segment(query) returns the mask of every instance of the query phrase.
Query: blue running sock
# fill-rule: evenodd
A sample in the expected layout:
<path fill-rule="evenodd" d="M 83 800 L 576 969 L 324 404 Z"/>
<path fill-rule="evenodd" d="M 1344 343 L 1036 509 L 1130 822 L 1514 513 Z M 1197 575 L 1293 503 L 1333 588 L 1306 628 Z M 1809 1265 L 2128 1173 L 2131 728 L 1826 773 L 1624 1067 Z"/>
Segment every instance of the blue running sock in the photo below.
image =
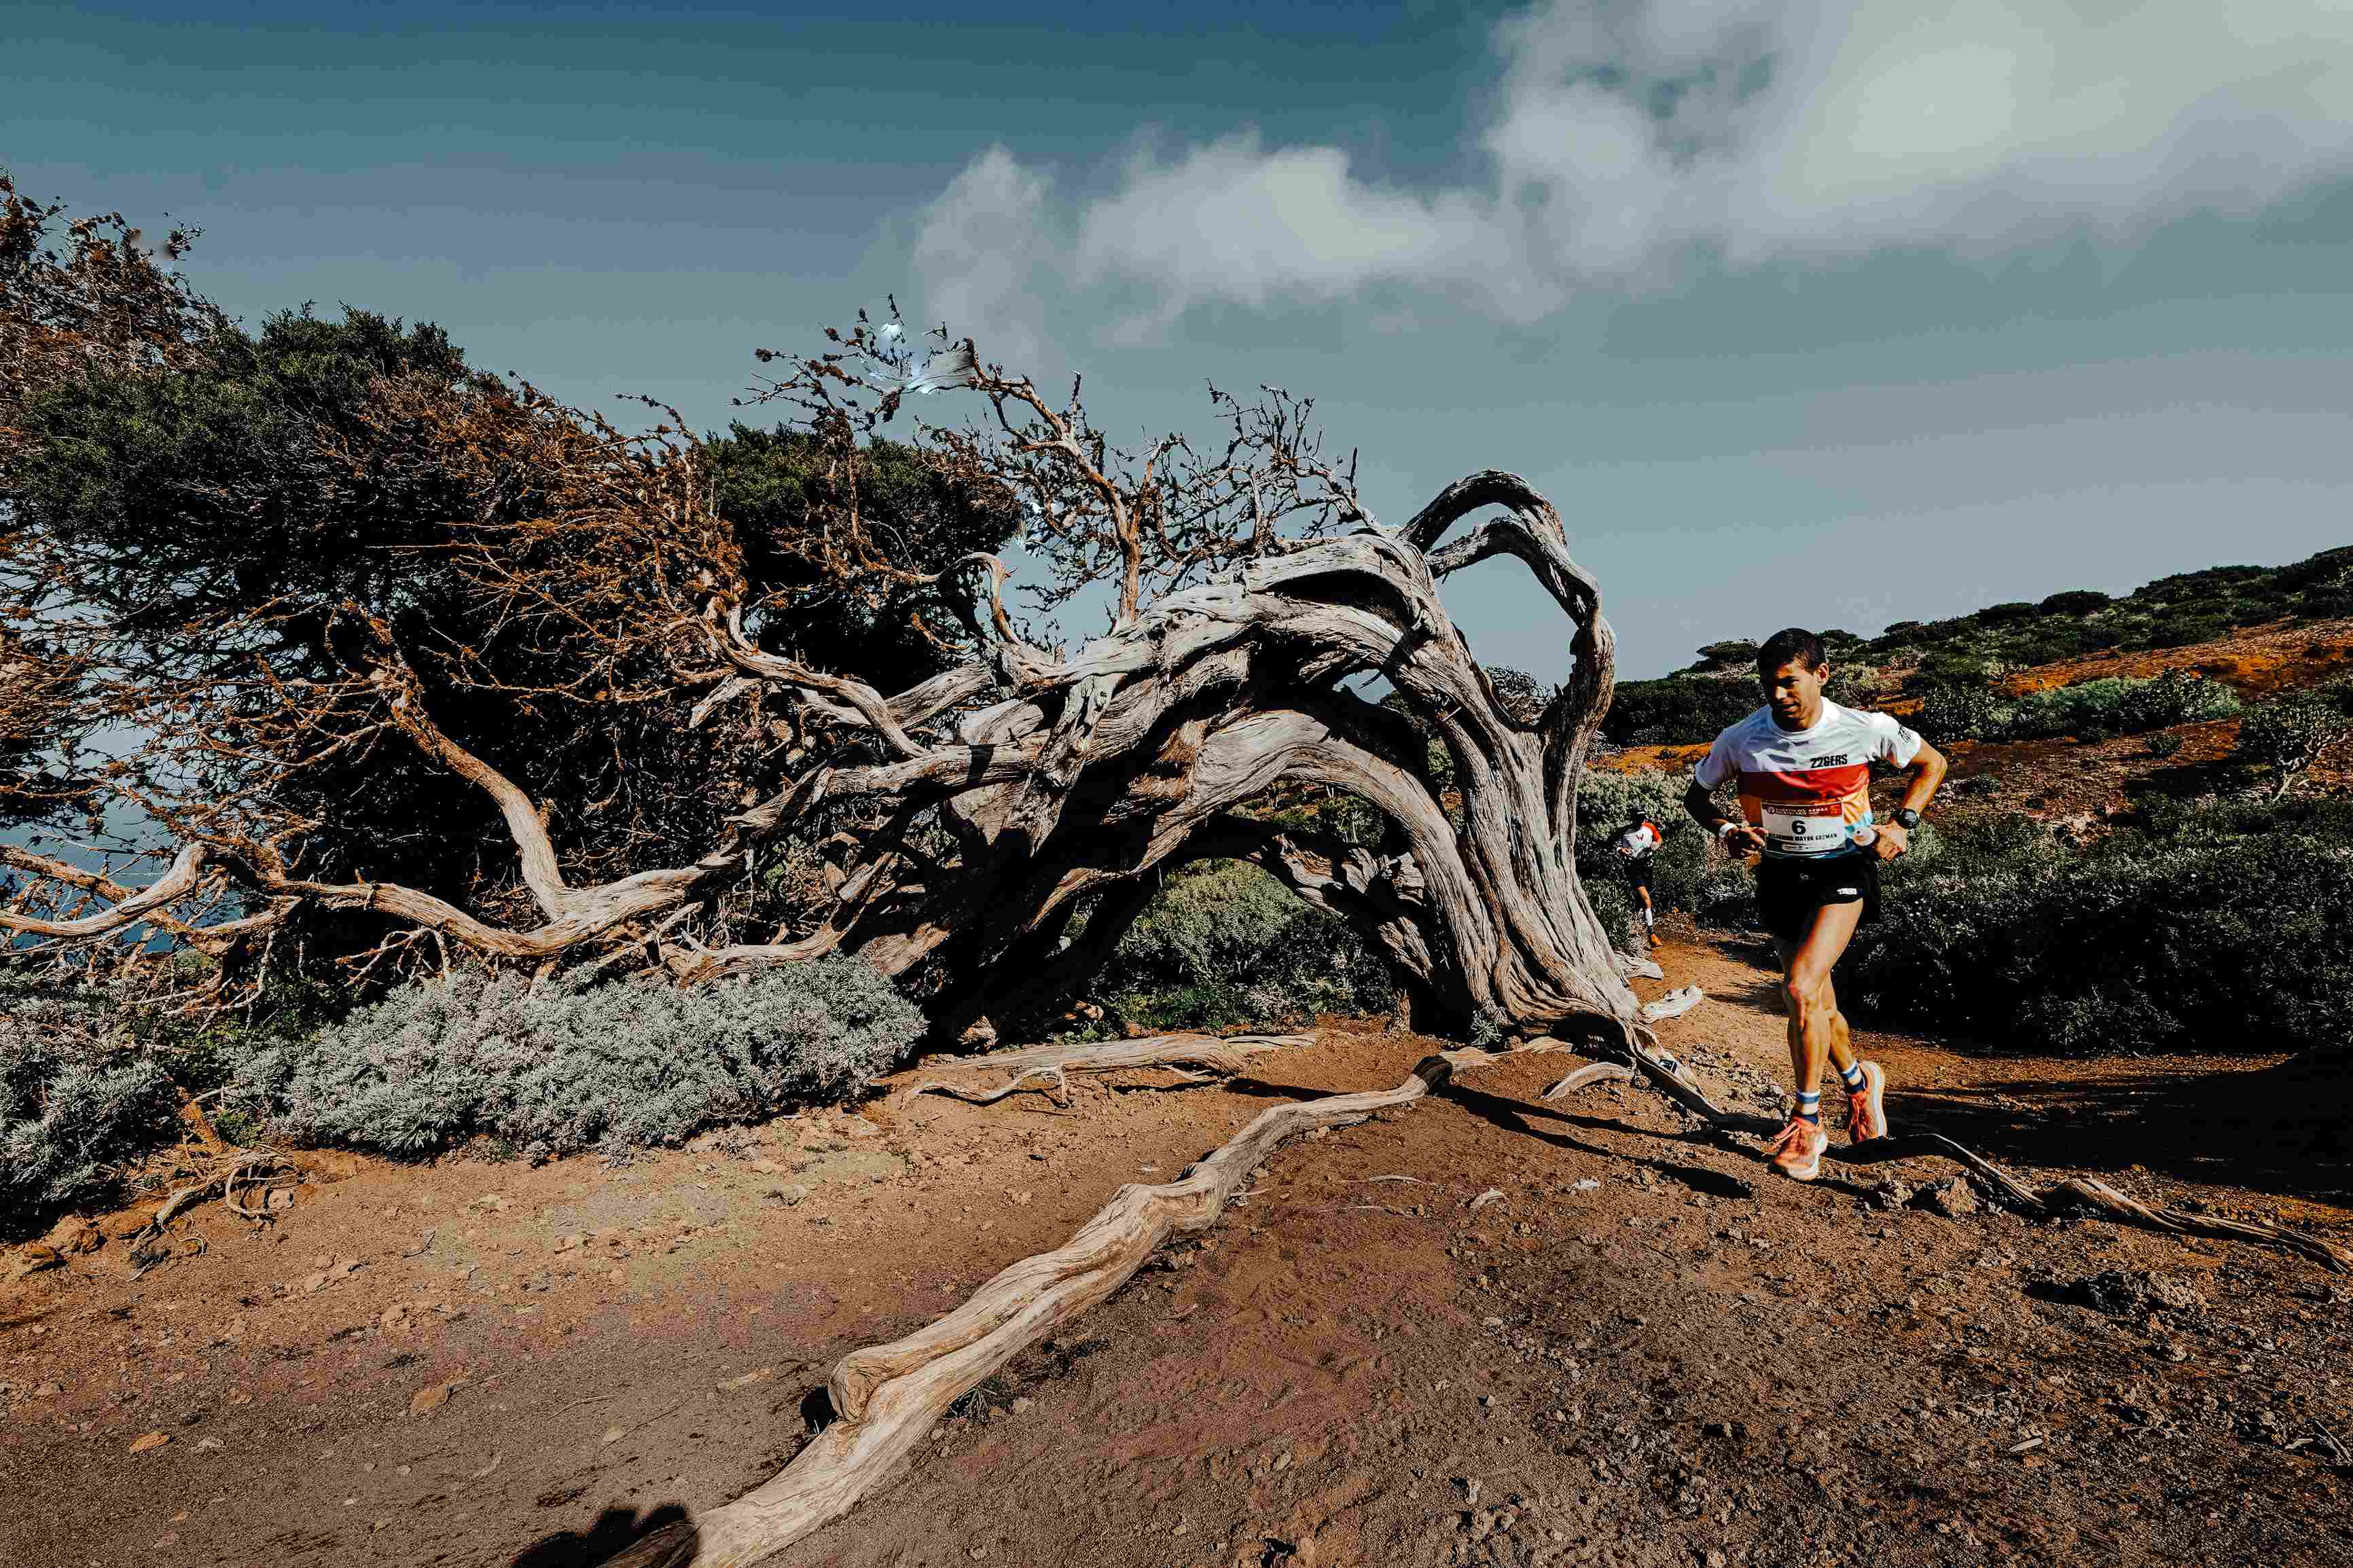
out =
<path fill-rule="evenodd" d="M 1845 1088 L 1851 1094 L 1863 1091 L 1867 1081 L 1859 1061 L 1854 1067 L 1841 1070 L 1841 1079 Z"/>
<path fill-rule="evenodd" d="M 1820 1092 L 1801 1092 L 1797 1095 L 1797 1118 L 1819 1126 L 1820 1121 Z"/>

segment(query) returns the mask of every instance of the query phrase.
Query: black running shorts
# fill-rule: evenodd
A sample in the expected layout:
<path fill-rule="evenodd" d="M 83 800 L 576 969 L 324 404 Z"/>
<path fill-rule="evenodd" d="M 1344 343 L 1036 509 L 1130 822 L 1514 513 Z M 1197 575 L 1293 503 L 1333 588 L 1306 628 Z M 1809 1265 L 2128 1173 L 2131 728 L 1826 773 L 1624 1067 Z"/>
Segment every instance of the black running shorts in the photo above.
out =
<path fill-rule="evenodd" d="M 1880 898 L 1880 866 L 1876 856 L 1858 852 L 1807 860 L 1764 858 L 1757 872 L 1757 900 L 1763 925 L 1778 940 L 1794 943 L 1803 939 L 1818 910 L 1829 905 L 1861 900 L 1864 906 L 1859 923 L 1871 924 L 1878 920 Z"/>
<path fill-rule="evenodd" d="M 1622 878 L 1631 889 L 1648 889 L 1651 882 L 1652 867 L 1650 858 L 1621 857 L 1620 869 Z"/>

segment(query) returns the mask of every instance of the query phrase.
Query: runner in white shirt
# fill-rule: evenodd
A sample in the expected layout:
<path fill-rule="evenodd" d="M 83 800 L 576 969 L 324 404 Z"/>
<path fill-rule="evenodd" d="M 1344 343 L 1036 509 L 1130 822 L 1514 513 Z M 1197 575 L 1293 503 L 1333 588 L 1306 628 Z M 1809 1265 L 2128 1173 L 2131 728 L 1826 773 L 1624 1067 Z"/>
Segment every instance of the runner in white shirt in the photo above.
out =
<path fill-rule="evenodd" d="M 1620 860 L 1620 870 L 1639 898 L 1641 917 L 1650 947 L 1655 949 L 1663 945 L 1655 931 L 1655 913 L 1651 889 L 1651 860 L 1663 843 L 1663 829 L 1653 822 L 1638 818 L 1620 833 L 1611 845 Z"/>
<path fill-rule="evenodd" d="M 1757 900 L 1786 973 L 1783 995 L 1798 1100 L 1796 1111 L 1773 1145 L 1774 1164 L 1795 1180 L 1813 1180 L 1828 1142 L 1820 1123 L 1820 1085 L 1825 1060 L 1835 1061 L 1851 1101 L 1850 1132 L 1856 1142 L 1885 1135 L 1884 1074 L 1876 1062 L 1856 1060 L 1832 985 L 1832 971 L 1860 924 L 1877 919 L 1879 862 L 1905 853 L 1911 830 L 1944 778 L 1947 762 L 1936 749 L 1889 715 L 1850 710 L 1821 697 L 1830 670 L 1820 637 L 1792 627 L 1770 637 L 1757 654 L 1759 683 L 1767 705 L 1719 734 L 1685 795 L 1685 810 L 1733 848 L 1760 851 Z M 1901 808 L 1888 824 L 1875 822 L 1867 793 L 1873 762 L 1888 762 L 1910 774 Z M 1726 818 L 1712 803 L 1713 791 L 1737 775 L 1740 815 Z"/>

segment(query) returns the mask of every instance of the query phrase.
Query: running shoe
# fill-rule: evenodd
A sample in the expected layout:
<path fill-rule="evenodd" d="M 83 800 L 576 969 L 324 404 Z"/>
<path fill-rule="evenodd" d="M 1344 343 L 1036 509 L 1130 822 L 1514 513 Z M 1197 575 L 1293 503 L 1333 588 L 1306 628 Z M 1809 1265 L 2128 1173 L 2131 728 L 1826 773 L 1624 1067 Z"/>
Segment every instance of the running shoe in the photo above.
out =
<path fill-rule="evenodd" d="M 1772 1164 L 1788 1178 L 1803 1182 L 1813 1181 L 1818 1174 L 1821 1157 L 1830 1141 L 1819 1125 L 1794 1116 L 1770 1145 L 1769 1152 Z"/>
<path fill-rule="evenodd" d="M 1879 1063 L 1866 1059 L 1857 1064 L 1865 1079 L 1864 1087 L 1849 1094 L 1851 1110 L 1849 1126 L 1852 1142 L 1859 1142 L 1888 1137 L 1889 1132 L 1883 1107 L 1885 1076 Z"/>
<path fill-rule="evenodd" d="M 1649 946 L 1653 950 L 1663 948 L 1663 941 L 1653 931 L 1648 935 Z"/>

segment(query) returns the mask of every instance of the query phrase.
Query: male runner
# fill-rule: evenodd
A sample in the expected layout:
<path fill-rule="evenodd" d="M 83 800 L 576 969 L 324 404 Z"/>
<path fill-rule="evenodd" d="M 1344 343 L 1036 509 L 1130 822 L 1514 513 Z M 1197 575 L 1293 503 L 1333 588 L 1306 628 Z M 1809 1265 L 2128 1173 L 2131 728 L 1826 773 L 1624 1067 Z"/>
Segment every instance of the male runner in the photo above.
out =
<path fill-rule="evenodd" d="M 1761 851 L 1757 879 L 1758 906 L 1783 966 L 1790 1053 L 1797 1081 L 1797 1111 L 1772 1145 L 1773 1164 L 1794 1180 L 1813 1180 L 1829 1141 L 1820 1125 L 1820 1086 L 1825 1058 L 1835 1062 L 1851 1100 L 1850 1132 L 1856 1142 L 1886 1135 L 1883 1072 L 1876 1062 L 1856 1061 L 1831 984 L 1832 970 L 1860 924 L 1877 920 L 1880 862 L 1906 853 L 1909 835 L 1946 774 L 1947 758 L 1891 716 L 1847 709 L 1821 696 L 1830 670 L 1820 637 L 1800 628 L 1776 633 L 1757 652 L 1759 685 L 1767 705 L 1718 735 L 1684 796 L 1685 811 L 1736 851 Z M 1910 775 L 1901 805 L 1890 823 L 1875 824 L 1868 797 L 1869 764 L 1889 761 Z M 1737 774 L 1740 816 L 1725 817 L 1712 804 L 1713 790 Z"/>
<path fill-rule="evenodd" d="M 1663 829 L 1644 818 L 1637 818 L 1615 838 L 1611 847 L 1620 858 L 1620 871 L 1639 899 L 1641 918 L 1650 947 L 1656 950 L 1663 944 L 1655 931 L 1655 912 L 1651 891 L 1651 860 L 1663 843 Z"/>

